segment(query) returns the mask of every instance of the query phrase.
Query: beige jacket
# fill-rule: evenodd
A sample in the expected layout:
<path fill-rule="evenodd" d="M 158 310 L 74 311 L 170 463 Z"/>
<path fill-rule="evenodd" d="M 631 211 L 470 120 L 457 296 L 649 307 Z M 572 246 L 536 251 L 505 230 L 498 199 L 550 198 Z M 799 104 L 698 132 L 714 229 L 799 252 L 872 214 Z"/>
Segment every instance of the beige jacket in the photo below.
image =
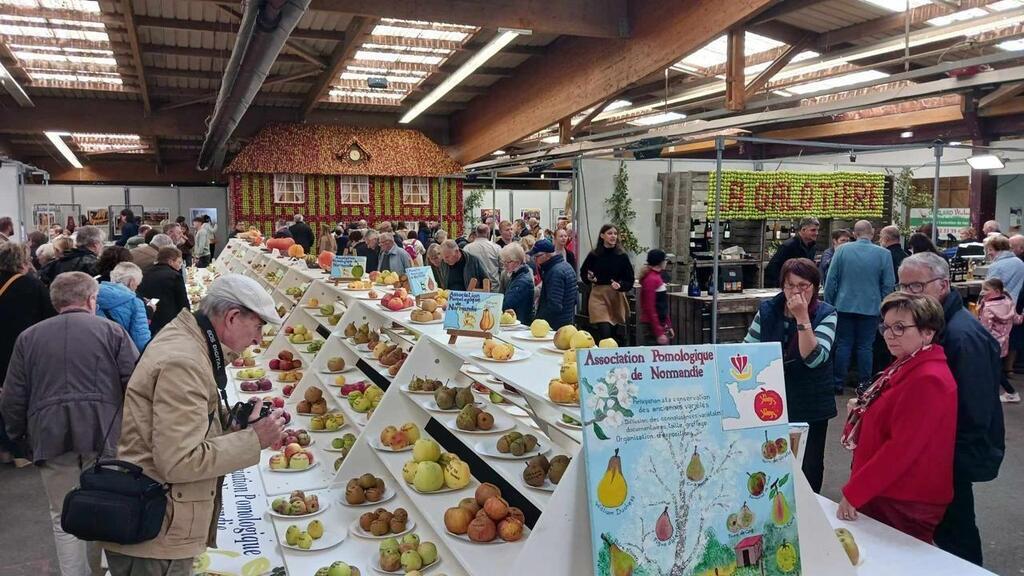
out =
<path fill-rule="evenodd" d="M 154 266 L 157 258 L 158 252 L 156 248 L 148 244 L 144 244 L 135 248 L 130 251 L 134 262 L 144 273 Z"/>
<path fill-rule="evenodd" d="M 218 393 L 213 375 L 207 347 L 195 318 L 188 310 L 184 310 L 160 331 L 147 347 L 127 387 L 118 458 L 137 464 L 153 479 L 170 484 L 167 509 L 161 533 L 154 539 L 137 545 L 103 544 L 107 549 L 129 556 L 158 559 L 184 559 L 197 556 L 215 544 L 216 523 L 219 506 L 221 477 L 233 471 L 258 464 L 261 446 L 253 429 L 225 434 L 222 430 L 219 415 Z"/>

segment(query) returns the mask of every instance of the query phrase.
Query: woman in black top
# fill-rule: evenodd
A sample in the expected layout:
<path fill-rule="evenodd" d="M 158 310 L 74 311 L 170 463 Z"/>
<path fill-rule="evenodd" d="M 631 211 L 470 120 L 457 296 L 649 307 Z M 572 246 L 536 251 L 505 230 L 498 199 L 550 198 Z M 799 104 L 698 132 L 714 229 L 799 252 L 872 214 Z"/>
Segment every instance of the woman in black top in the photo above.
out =
<path fill-rule="evenodd" d="M 48 289 L 31 270 L 30 258 L 25 244 L 14 242 L 0 243 L 0 316 L 3 320 L 3 329 L 0 333 L 0 385 L 6 373 L 15 342 L 21 333 L 36 323 L 56 315 L 52 305 Z M 0 419 L 0 463 L 10 462 L 12 455 L 25 456 L 25 454 L 16 454 L 15 446 L 5 433 L 2 419 Z"/>
<path fill-rule="evenodd" d="M 604 224 L 600 230 L 600 239 L 598 244 L 585 259 L 580 270 L 580 276 L 591 288 L 588 304 L 588 312 L 590 323 L 596 327 L 598 339 L 616 338 L 617 327 L 626 325 L 629 309 L 625 294 L 633 288 L 635 280 L 634 271 L 630 257 L 622 249 L 619 243 L 617 229 L 612 224 Z"/>

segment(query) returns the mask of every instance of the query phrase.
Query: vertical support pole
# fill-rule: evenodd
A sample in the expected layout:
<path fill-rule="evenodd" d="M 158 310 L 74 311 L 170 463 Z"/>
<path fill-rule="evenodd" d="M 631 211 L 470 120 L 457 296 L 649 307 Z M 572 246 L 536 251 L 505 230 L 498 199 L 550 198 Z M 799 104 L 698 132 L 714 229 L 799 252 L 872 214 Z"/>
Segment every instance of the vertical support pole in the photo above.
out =
<path fill-rule="evenodd" d="M 496 171 L 492 171 L 492 209 L 497 209 L 496 200 Z M 495 222 L 495 226 L 499 226 L 501 218 L 497 218 Z"/>
<path fill-rule="evenodd" d="M 933 187 L 932 210 L 932 232 L 931 239 L 934 245 L 937 245 L 937 235 L 938 219 L 937 217 L 940 182 L 941 159 L 943 154 L 943 143 L 937 140 L 934 144 L 935 169 Z"/>
<path fill-rule="evenodd" d="M 726 88 L 726 109 L 733 111 L 739 111 L 745 109 L 746 90 L 744 69 L 745 65 L 744 30 L 740 28 L 733 28 L 728 31 L 727 36 Z"/>
<path fill-rule="evenodd" d="M 714 243 L 712 282 L 714 289 L 712 296 L 712 344 L 718 344 L 718 312 L 719 280 L 720 240 L 720 221 L 722 186 L 722 170 L 724 146 L 724 137 L 718 135 L 715 140 L 716 156 L 715 216 L 713 233 Z"/>

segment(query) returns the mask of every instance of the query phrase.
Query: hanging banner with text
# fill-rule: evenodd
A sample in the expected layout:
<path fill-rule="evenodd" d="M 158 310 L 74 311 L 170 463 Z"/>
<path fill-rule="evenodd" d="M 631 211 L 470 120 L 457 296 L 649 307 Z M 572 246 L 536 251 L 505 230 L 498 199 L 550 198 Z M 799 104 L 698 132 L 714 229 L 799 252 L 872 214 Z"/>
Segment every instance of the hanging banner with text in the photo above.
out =
<path fill-rule="evenodd" d="M 593 554 L 594 575 L 638 574 L 796 576 L 802 574 L 784 376 L 780 345 L 773 343 L 706 346 L 675 346 L 577 350 L 577 358 Z"/>
<path fill-rule="evenodd" d="M 942 239 L 948 234 L 952 234 L 959 239 L 959 233 L 962 229 L 971 227 L 969 208 L 939 208 L 937 212 L 937 235 Z M 909 224 L 911 228 L 916 229 L 926 224 L 932 223 L 931 208 L 911 208 L 909 215 Z"/>
<path fill-rule="evenodd" d="M 857 218 L 879 218 L 883 216 L 885 175 L 876 173 L 833 172 L 829 173 L 722 171 L 721 219 L 793 219 L 805 217 L 852 219 Z M 714 217 L 717 188 L 716 172 L 709 172 L 708 218 Z"/>

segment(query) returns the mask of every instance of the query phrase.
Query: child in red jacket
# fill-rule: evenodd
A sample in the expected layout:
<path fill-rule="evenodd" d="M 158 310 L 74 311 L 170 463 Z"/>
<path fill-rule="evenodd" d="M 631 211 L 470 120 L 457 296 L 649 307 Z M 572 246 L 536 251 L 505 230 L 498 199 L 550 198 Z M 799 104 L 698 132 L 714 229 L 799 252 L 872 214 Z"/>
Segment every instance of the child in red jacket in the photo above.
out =
<path fill-rule="evenodd" d="M 652 249 L 647 256 L 647 264 L 642 271 L 639 297 L 640 315 L 638 322 L 639 342 L 643 345 L 666 345 L 674 336 L 668 311 L 668 298 L 667 287 L 662 277 L 662 273 L 667 265 L 666 253 L 659 249 Z"/>

